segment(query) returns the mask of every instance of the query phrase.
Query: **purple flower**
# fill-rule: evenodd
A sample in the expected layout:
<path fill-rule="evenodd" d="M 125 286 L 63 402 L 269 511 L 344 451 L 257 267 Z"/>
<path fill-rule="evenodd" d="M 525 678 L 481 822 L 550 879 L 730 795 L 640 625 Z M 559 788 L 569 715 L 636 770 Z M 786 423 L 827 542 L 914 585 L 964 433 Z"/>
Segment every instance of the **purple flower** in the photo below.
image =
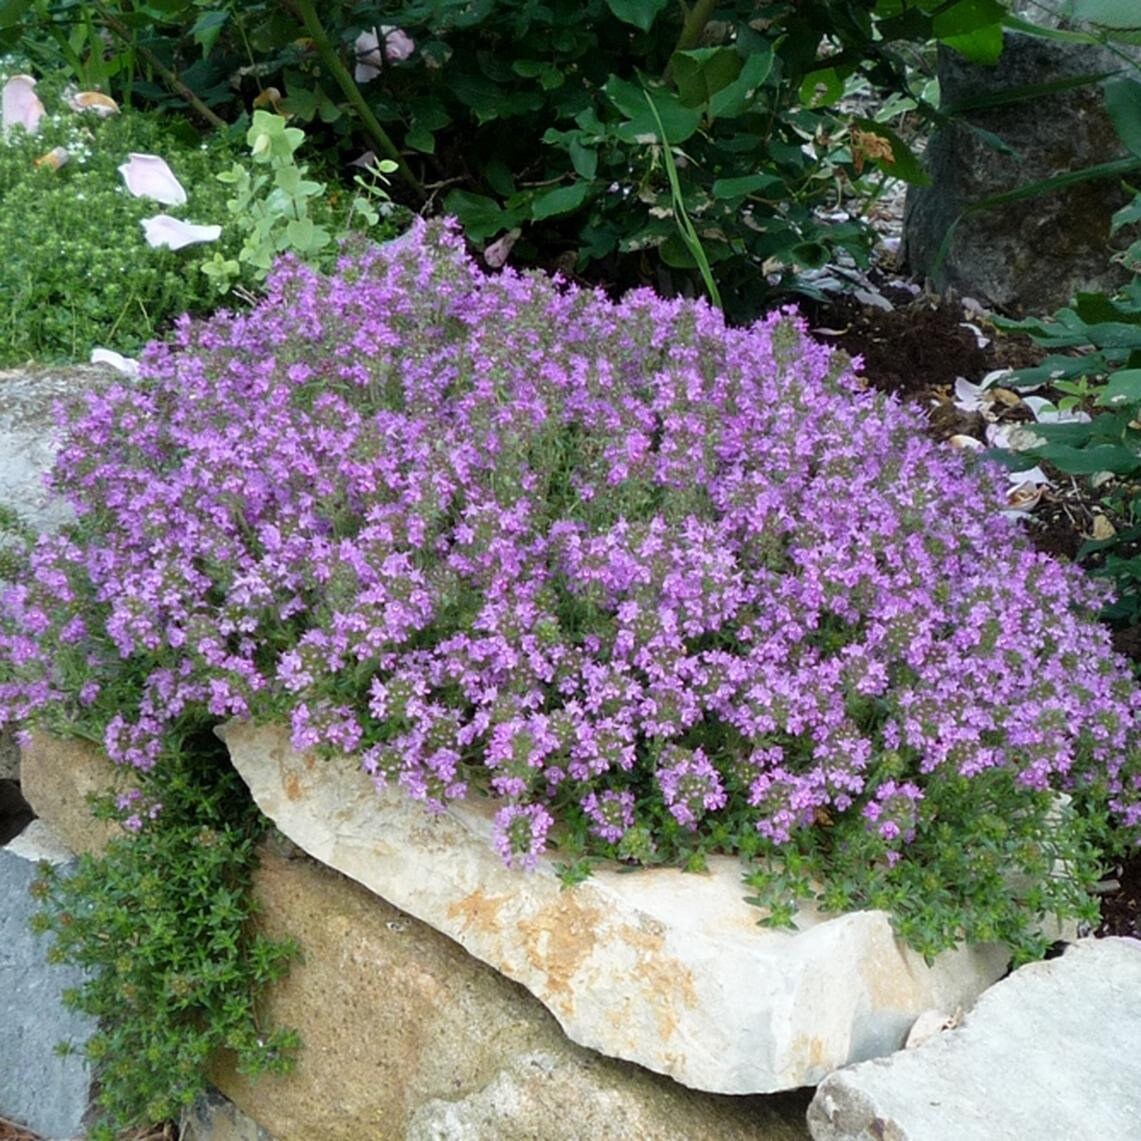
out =
<path fill-rule="evenodd" d="M 553 818 L 543 806 L 535 804 L 526 805 L 510 804 L 499 810 L 495 816 L 493 826 L 493 842 L 508 867 L 533 871 L 544 849 L 548 832 L 553 823 Z"/>

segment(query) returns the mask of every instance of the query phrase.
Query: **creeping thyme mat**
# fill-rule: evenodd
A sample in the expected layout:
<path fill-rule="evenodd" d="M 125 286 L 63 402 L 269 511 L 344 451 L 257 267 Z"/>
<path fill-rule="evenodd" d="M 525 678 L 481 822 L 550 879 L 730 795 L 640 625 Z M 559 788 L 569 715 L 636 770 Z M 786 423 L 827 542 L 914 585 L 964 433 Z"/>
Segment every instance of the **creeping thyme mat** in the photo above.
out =
<path fill-rule="evenodd" d="M 139 382 L 113 385 L 72 411 L 53 480 L 80 516 L 74 529 L 37 543 L 24 584 L 7 594 L 0 654 L 2 717 L 98 726 L 110 756 L 145 772 L 159 762 L 164 736 L 188 713 L 290 720 L 295 747 L 353 753 L 376 782 L 396 782 L 431 811 L 468 794 L 497 797 L 497 845 L 508 863 L 525 869 L 555 840 L 571 880 L 595 857 L 698 867 L 708 851 L 738 852 L 770 922 L 789 921 L 797 901 L 814 896 L 825 908 L 888 907 L 904 937 L 929 955 L 959 940 L 1005 939 L 1024 957 L 1043 950 L 1033 920 L 1048 912 L 1087 917 L 1111 818 L 1129 839 L 1141 819 L 1134 688 L 1093 614 L 1104 595 L 1078 571 L 1034 553 L 1002 511 L 1001 476 L 937 449 L 898 403 L 871 392 L 788 312 L 733 330 L 709 307 L 635 291 L 619 303 L 536 275 L 483 275 L 446 224 L 419 224 L 400 241 L 347 254 L 329 278 L 286 259 L 269 278 L 267 299 L 250 313 L 180 323 L 173 341 L 146 349 Z"/>

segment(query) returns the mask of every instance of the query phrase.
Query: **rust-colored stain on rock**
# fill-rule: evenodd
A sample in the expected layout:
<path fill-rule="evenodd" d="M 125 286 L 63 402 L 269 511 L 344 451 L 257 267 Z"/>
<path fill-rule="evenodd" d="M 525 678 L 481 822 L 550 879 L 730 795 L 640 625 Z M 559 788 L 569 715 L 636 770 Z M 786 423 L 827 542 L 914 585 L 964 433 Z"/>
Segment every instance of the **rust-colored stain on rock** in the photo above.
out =
<path fill-rule="evenodd" d="M 303 795 L 303 790 L 301 782 L 298 776 L 294 773 L 286 773 L 283 779 L 283 787 L 286 798 L 292 802 L 296 802 L 302 799 Z"/>
<path fill-rule="evenodd" d="M 602 925 L 603 913 L 599 908 L 586 905 L 565 894 L 532 917 L 519 921 L 518 927 L 522 936 L 524 953 L 533 969 L 545 975 L 550 998 L 558 997 L 564 1014 L 569 1016 L 574 1007 L 572 981 L 595 950 L 598 931 Z"/>
<path fill-rule="evenodd" d="M 498 935 L 502 925 L 499 915 L 499 910 L 505 901 L 504 896 L 488 896 L 481 889 L 477 889 L 448 906 L 446 914 L 449 920 L 459 919 L 464 932 L 471 930 L 483 935 L 492 936 Z"/>

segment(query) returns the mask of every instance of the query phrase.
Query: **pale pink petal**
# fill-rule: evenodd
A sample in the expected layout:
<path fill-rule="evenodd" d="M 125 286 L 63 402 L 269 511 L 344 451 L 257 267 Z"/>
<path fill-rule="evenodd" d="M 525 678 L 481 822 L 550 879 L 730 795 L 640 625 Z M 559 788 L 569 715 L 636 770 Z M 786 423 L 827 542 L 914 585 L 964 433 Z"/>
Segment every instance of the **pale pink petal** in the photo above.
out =
<path fill-rule="evenodd" d="M 68 104 L 71 109 L 78 112 L 91 112 L 102 118 L 118 113 L 119 107 L 115 100 L 100 92 L 92 91 L 83 91 L 72 94 L 68 99 Z"/>
<path fill-rule="evenodd" d="M 192 244 L 218 240 L 221 234 L 221 225 L 199 225 L 188 223 L 165 214 L 160 214 L 141 221 L 147 243 L 153 248 L 165 247 L 176 250 Z"/>
<path fill-rule="evenodd" d="M 387 60 L 392 61 L 401 61 L 409 58 L 415 50 L 415 43 L 404 31 L 398 28 L 389 29 L 381 29 L 386 31 L 384 53 Z"/>
<path fill-rule="evenodd" d="M 131 153 L 127 163 L 121 164 L 118 168 L 130 193 L 137 197 L 147 197 L 166 205 L 181 205 L 187 201 L 187 194 L 163 158 L 154 155 Z"/>
<path fill-rule="evenodd" d="M 30 133 L 36 133 L 40 120 L 44 113 L 44 106 L 35 92 L 36 79 L 26 75 L 14 75 L 5 84 L 0 95 L 0 121 L 5 132 L 15 126 L 20 126 Z"/>

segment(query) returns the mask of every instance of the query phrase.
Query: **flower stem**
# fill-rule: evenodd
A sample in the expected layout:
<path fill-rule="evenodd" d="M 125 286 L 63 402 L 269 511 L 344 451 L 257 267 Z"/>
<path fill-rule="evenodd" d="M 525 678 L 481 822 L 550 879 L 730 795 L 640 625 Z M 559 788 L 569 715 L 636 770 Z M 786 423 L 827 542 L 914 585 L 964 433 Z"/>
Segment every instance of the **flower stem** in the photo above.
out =
<path fill-rule="evenodd" d="M 424 189 L 407 164 L 399 150 L 374 116 L 355 81 L 344 65 L 323 27 L 311 0 L 287 0 L 287 4 L 301 20 L 322 61 L 359 117 L 372 142 L 397 164 L 398 174 L 421 201 L 425 196 Z"/>

